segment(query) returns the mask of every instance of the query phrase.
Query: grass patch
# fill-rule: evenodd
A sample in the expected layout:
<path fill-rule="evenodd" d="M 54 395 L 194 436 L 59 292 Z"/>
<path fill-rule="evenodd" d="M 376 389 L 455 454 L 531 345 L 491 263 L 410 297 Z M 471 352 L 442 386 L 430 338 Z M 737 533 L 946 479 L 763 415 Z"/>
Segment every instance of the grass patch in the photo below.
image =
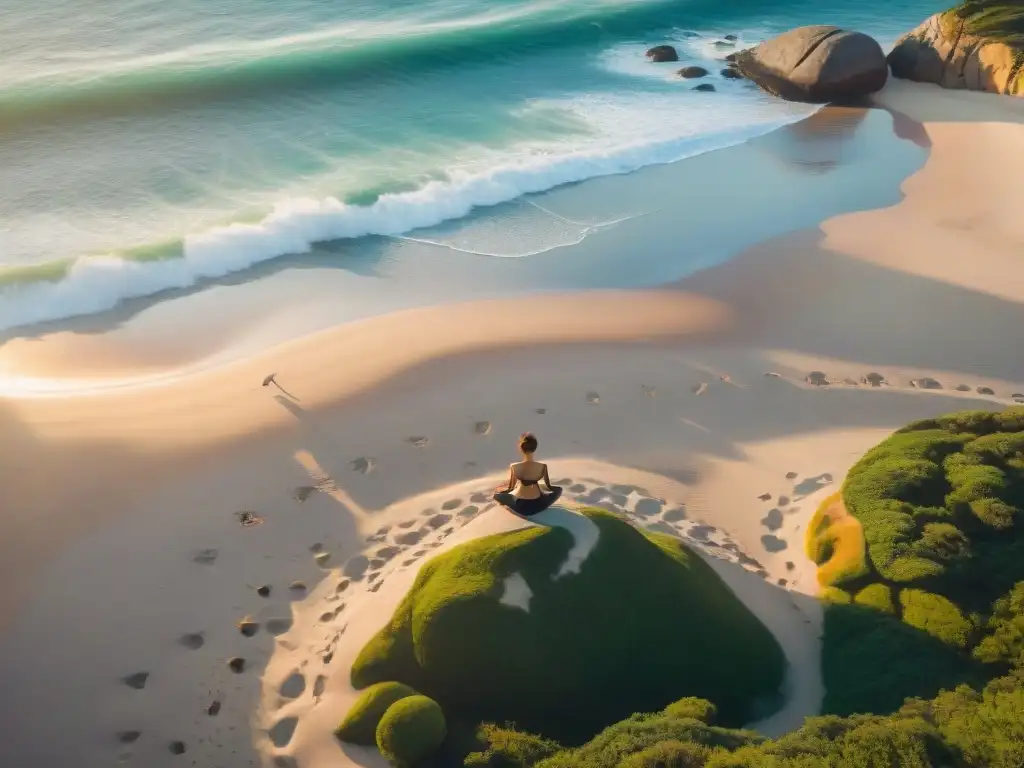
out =
<path fill-rule="evenodd" d="M 578 573 L 554 578 L 574 541 L 566 529 L 533 528 L 477 539 L 429 561 L 387 626 L 365 646 L 351 669 L 355 687 L 396 679 L 438 700 L 448 715 L 472 722 L 515 722 L 526 730 L 570 744 L 583 742 L 606 726 L 637 712 L 657 711 L 686 694 L 713 701 L 724 724 L 740 724 L 777 706 L 785 663 L 779 643 L 702 559 L 673 537 L 643 534 L 614 515 L 597 509 L 584 512 L 599 529 L 599 540 Z M 505 578 L 519 573 L 532 591 L 528 612 L 500 603 Z"/>

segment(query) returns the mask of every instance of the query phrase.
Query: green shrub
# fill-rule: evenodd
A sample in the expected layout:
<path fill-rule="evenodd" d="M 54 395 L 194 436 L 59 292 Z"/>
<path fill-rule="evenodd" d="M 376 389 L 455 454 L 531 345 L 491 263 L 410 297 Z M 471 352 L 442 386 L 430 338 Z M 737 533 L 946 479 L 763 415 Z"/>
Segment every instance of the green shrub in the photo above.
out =
<path fill-rule="evenodd" d="M 379 722 L 376 732 L 376 744 L 382 755 L 395 768 L 409 768 L 438 750 L 446 737 L 446 721 L 440 706 L 432 699 L 418 694 L 403 698 L 391 705 Z"/>
<path fill-rule="evenodd" d="M 836 587 L 826 587 L 820 592 L 820 597 L 824 602 L 834 604 L 848 604 L 852 602 L 853 598 L 848 592 Z"/>
<path fill-rule="evenodd" d="M 578 573 L 555 578 L 575 540 L 567 529 L 534 527 L 477 539 L 455 548 L 427 562 L 387 626 L 363 648 L 352 667 L 352 683 L 357 687 L 382 680 L 400 680 L 439 701 L 448 716 L 473 722 L 515 722 L 525 730 L 574 745 L 635 711 L 657 712 L 686 694 L 715 702 L 722 722 L 739 724 L 762 714 L 763 702 L 774 700 L 783 680 L 785 660 L 777 640 L 704 561 L 676 538 L 643 533 L 612 513 L 584 509 L 583 514 L 597 527 L 597 542 Z M 532 590 L 528 611 L 500 603 L 505 579 L 517 573 Z"/>
<path fill-rule="evenodd" d="M 959 648 L 967 648 L 973 627 L 954 604 L 944 597 L 917 589 L 907 588 L 900 593 L 903 621 L 911 626 L 924 631 L 949 645 Z"/>
<path fill-rule="evenodd" d="M 673 740 L 659 743 L 628 757 L 619 763 L 618 768 L 703 768 L 712 752 L 710 748 L 703 745 Z"/>
<path fill-rule="evenodd" d="M 559 752 L 562 748 L 557 742 L 527 733 L 520 732 L 511 727 L 500 727 L 493 724 L 483 724 L 476 733 L 480 748 L 467 756 L 462 764 L 468 768 L 530 768 L 545 759 Z"/>
<path fill-rule="evenodd" d="M 335 735 L 342 741 L 357 744 L 371 746 L 376 743 L 376 733 L 378 725 L 385 712 L 397 701 L 418 693 L 409 686 L 396 682 L 381 682 L 367 688 L 356 701 L 342 722 L 335 731 Z"/>
<path fill-rule="evenodd" d="M 673 717 L 690 718 L 697 720 L 709 725 L 714 724 L 717 714 L 717 709 L 714 704 L 707 700 L 693 697 L 686 697 L 675 702 L 666 707 L 663 711 L 665 715 Z"/>
<path fill-rule="evenodd" d="M 875 583 L 867 586 L 858 592 L 854 598 L 854 603 L 866 607 L 875 609 L 888 614 L 895 614 L 896 610 L 893 600 L 892 594 L 892 590 L 888 585 L 880 583 Z"/>
<path fill-rule="evenodd" d="M 983 662 L 991 664 L 1024 664 L 1024 582 L 1019 582 L 1010 593 L 997 601 L 993 607 L 993 612 L 987 623 L 985 636 L 974 649 L 974 657 Z"/>

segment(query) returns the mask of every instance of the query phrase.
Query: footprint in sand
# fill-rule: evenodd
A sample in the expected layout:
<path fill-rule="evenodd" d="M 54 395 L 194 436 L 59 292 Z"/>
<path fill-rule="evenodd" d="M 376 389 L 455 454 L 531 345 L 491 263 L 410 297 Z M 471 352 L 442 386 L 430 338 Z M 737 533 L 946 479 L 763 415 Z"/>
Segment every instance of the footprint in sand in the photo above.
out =
<path fill-rule="evenodd" d="M 411 528 L 415 524 L 415 520 L 408 520 L 402 522 L 397 525 L 398 528 L 403 530 Z"/>
<path fill-rule="evenodd" d="M 687 516 L 684 507 L 676 507 L 665 512 L 661 518 L 667 522 L 674 523 L 685 520 Z"/>
<path fill-rule="evenodd" d="M 413 553 L 413 557 L 418 558 L 419 558 L 425 555 L 427 551 L 426 549 L 419 549 Z"/>
<path fill-rule="evenodd" d="M 968 392 L 972 389 L 968 384 L 960 384 L 955 387 L 956 391 L 963 392 Z"/>
<path fill-rule="evenodd" d="M 395 546 L 388 546 L 380 549 L 375 553 L 375 557 L 382 562 L 382 564 L 390 560 L 400 552 L 399 548 Z"/>
<path fill-rule="evenodd" d="M 282 697 L 290 699 L 295 699 L 302 695 L 306 687 L 306 679 L 300 672 L 294 671 L 281 685 L 278 692 Z"/>
<path fill-rule="evenodd" d="M 327 677 L 323 675 L 318 675 L 313 685 L 312 694 L 315 699 L 319 699 L 324 692 L 326 685 Z"/>
<path fill-rule="evenodd" d="M 597 392 L 593 391 L 588 391 L 586 395 L 586 401 L 590 404 L 596 404 L 600 403 L 600 396 Z"/>
<path fill-rule="evenodd" d="M 179 639 L 179 644 L 191 650 L 198 650 L 204 645 L 205 639 L 203 633 L 190 633 L 182 635 Z"/>
<path fill-rule="evenodd" d="M 351 579 L 359 579 L 365 574 L 369 564 L 369 559 L 363 555 L 357 555 L 347 560 L 342 569 L 343 574 Z"/>
<path fill-rule="evenodd" d="M 376 571 L 383 567 L 386 563 L 385 560 L 378 558 L 374 558 L 369 561 L 368 569 L 372 571 Z"/>
<path fill-rule="evenodd" d="M 452 519 L 451 515 L 445 514 L 436 514 L 425 523 L 431 529 L 435 530 L 447 524 Z"/>
<path fill-rule="evenodd" d="M 195 554 L 191 559 L 195 562 L 204 565 L 212 565 L 217 559 L 219 555 L 219 550 L 210 548 L 202 550 Z"/>
<path fill-rule="evenodd" d="M 149 676 L 149 672 L 138 672 L 129 675 L 122 678 L 122 682 L 129 687 L 138 690 L 144 689 L 147 683 Z"/>
<path fill-rule="evenodd" d="M 465 507 L 458 513 L 459 517 L 464 518 L 471 517 L 477 514 L 479 510 L 478 506 L 471 505 Z"/>
<path fill-rule="evenodd" d="M 770 493 L 766 493 L 759 495 L 757 498 L 762 501 L 767 501 L 771 500 L 772 496 Z"/>
<path fill-rule="evenodd" d="M 651 397 L 656 396 L 657 392 L 657 388 L 641 384 L 642 390 L 646 396 Z"/>
<path fill-rule="evenodd" d="M 702 382 L 693 386 L 690 390 L 696 395 L 701 395 L 707 391 L 708 387 L 708 382 Z"/>
<path fill-rule="evenodd" d="M 418 558 L 413 557 L 415 558 L 410 558 L 403 561 L 402 562 L 402 567 L 406 567 L 410 566 L 416 562 Z"/>
<path fill-rule="evenodd" d="M 367 583 L 372 584 L 376 582 L 380 575 L 378 572 L 371 572 L 367 578 Z"/>
<path fill-rule="evenodd" d="M 440 508 L 445 511 L 449 511 L 454 509 L 462 505 L 463 501 L 458 498 L 445 501 Z"/>
<path fill-rule="evenodd" d="M 429 438 L 422 436 L 411 436 L 406 439 L 406 442 L 418 448 L 425 448 L 429 443 Z"/>
<path fill-rule="evenodd" d="M 799 476 L 797 472 L 795 472 L 791 471 L 786 473 L 785 477 L 790 480 L 794 479 Z"/>
<path fill-rule="evenodd" d="M 786 541 L 773 535 L 766 534 L 761 537 L 761 542 L 764 549 L 770 553 L 775 553 L 785 550 L 788 546 Z"/>
<path fill-rule="evenodd" d="M 761 521 L 761 524 L 765 526 L 769 531 L 777 531 L 783 526 L 783 514 L 781 510 L 777 508 L 773 508 L 768 513 Z"/>
<path fill-rule="evenodd" d="M 347 579 L 342 579 L 338 584 L 335 590 L 335 594 L 339 595 L 345 592 L 349 587 L 351 582 Z"/>
<path fill-rule="evenodd" d="M 395 538 L 396 543 L 403 546 L 411 546 L 420 542 L 425 534 L 421 528 L 420 530 L 409 531 L 398 535 Z"/>
<path fill-rule="evenodd" d="M 482 492 L 478 492 L 471 495 L 470 500 L 473 503 L 479 504 L 488 502 L 490 500 L 490 496 L 487 494 Z"/>
<path fill-rule="evenodd" d="M 350 468 L 354 471 L 361 474 L 366 475 L 374 471 L 376 464 L 376 460 L 369 457 L 358 457 L 350 462 Z"/>
<path fill-rule="evenodd" d="M 781 507 L 788 506 L 790 502 L 790 497 L 783 495 L 778 496 L 778 505 Z"/>
<path fill-rule="evenodd" d="M 650 498 L 644 498 L 637 502 L 634 509 L 635 513 L 644 517 L 653 517 L 658 515 L 662 512 L 662 507 L 661 503 L 654 499 Z"/>
<path fill-rule="evenodd" d="M 535 407 L 534 412 L 539 415 L 544 415 L 548 412 L 546 408 L 536 408 Z"/>
<path fill-rule="evenodd" d="M 474 433 L 479 436 L 483 436 L 488 434 L 491 432 L 492 424 L 488 421 L 477 421 L 474 426 Z"/>
<path fill-rule="evenodd" d="M 168 745 L 168 749 L 173 755 L 177 755 L 179 756 L 183 754 L 188 750 L 185 743 L 181 741 L 173 741 Z"/>
<path fill-rule="evenodd" d="M 124 731 L 121 731 L 116 734 L 116 737 L 119 742 L 123 744 L 133 744 L 140 738 L 141 732 L 137 730 L 128 730 Z"/>
<path fill-rule="evenodd" d="M 267 621 L 266 626 L 267 632 L 276 637 L 289 631 L 292 625 L 292 618 L 275 618 Z"/>
<path fill-rule="evenodd" d="M 290 742 L 296 728 L 298 721 L 297 717 L 285 717 L 269 729 L 268 734 L 272 743 L 278 748 L 283 748 Z"/>
<path fill-rule="evenodd" d="M 578 494 L 583 493 L 587 490 L 585 485 L 579 484 L 572 484 L 568 489 L 571 493 Z"/>
<path fill-rule="evenodd" d="M 206 709 L 207 716 L 213 717 L 217 716 L 221 710 L 222 704 L 220 700 L 215 700 L 210 703 Z"/>
<path fill-rule="evenodd" d="M 307 588 L 303 582 L 299 581 L 295 581 L 290 584 L 289 589 L 292 592 L 296 599 L 298 599 L 306 592 Z"/>

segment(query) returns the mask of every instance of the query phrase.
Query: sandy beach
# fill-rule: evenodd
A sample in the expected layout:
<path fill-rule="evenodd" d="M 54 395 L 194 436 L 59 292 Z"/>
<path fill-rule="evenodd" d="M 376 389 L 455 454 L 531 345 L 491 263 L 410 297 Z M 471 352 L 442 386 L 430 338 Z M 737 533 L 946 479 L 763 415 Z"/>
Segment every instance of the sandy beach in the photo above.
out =
<path fill-rule="evenodd" d="M 382 765 L 380 756 L 340 745 L 330 733 L 354 698 L 347 670 L 365 640 L 382 626 L 426 558 L 469 538 L 527 524 L 488 502 L 522 431 L 533 430 L 568 503 L 602 505 L 691 542 L 780 641 L 790 665 L 786 707 L 754 728 L 776 736 L 817 712 L 823 694 L 817 655 L 821 620 L 814 568 L 802 549 L 805 523 L 864 451 L 907 421 L 966 408 L 1002 408 L 1024 398 L 1024 357 L 1015 353 L 1024 319 L 1024 220 L 1016 213 L 1024 194 L 1024 107 L 1014 100 L 890 81 L 873 109 L 925 159 L 885 205 L 791 225 L 690 277 L 655 289 L 565 291 L 408 308 L 313 330 L 318 322 L 291 326 L 311 331 L 263 349 L 228 329 L 204 337 L 194 321 L 165 355 L 136 328 L 77 334 L 68 330 L 9 341 L 0 348 L 0 484 L 4 517 L 0 548 L 0 697 L 5 714 L 0 765 L 109 765 L 318 768 Z M 828 149 L 821 134 L 847 114 L 824 112 L 801 141 Z M 623 247 L 620 233 L 593 248 Z M 604 188 L 631 183 L 625 178 L 600 180 Z M 873 371 L 885 378 L 879 387 L 865 382 Z"/>

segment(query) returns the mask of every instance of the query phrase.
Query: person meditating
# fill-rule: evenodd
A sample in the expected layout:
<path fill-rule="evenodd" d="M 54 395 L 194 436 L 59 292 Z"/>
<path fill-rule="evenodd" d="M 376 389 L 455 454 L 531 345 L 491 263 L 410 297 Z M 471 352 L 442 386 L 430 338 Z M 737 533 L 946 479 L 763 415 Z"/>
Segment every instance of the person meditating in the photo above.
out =
<path fill-rule="evenodd" d="M 560 498 L 563 488 L 551 485 L 546 464 L 536 461 L 534 455 L 538 446 L 537 438 L 532 433 L 525 433 L 520 437 L 518 447 L 523 457 L 522 461 L 510 465 L 510 474 L 507 484 L 497 488 L 493 499 L 516 514 L 525 517 L 534 515 L 548 508 Z M 542 492 L 540 484 L 543 481 L 549 493 Z"/>

